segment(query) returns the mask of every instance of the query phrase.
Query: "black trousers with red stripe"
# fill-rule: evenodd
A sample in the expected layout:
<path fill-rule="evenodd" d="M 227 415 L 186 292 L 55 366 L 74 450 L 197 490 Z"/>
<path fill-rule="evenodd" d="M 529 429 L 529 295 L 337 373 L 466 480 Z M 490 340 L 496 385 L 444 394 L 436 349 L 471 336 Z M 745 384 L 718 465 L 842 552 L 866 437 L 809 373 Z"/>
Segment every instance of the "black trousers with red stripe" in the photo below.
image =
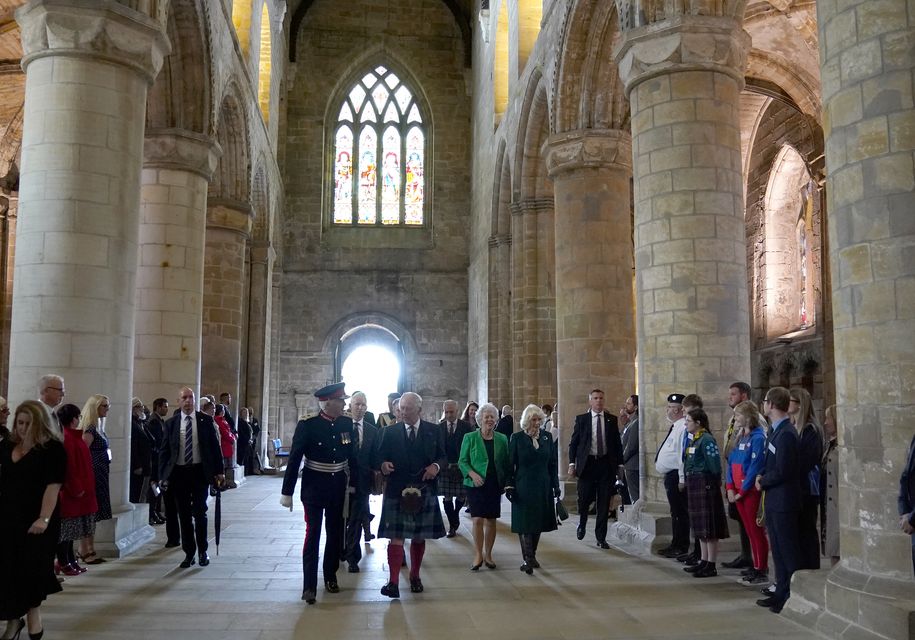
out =
<path fill-rule="evenodd" d="M 326 522 L 326 536 L 323 561 L 323 576 L 325 581 L 335 580 L 341 557 L 344 525 L 342 501 L 332 503 L 303 503 L 306 531 L 303 549 L 303 569 L 304 579 L 303 590 L 317 590 L 317 573 L 320 541 L 323 522 Z"/>

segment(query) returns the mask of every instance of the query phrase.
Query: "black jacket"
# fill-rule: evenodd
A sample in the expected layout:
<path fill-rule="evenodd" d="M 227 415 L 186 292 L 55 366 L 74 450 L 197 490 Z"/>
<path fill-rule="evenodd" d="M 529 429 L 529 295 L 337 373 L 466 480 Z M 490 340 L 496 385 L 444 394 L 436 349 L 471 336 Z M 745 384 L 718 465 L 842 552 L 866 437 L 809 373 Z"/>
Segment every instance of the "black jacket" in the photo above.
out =
<path fill-rule="evenodd" d="M 445 443 L 446 456 L 449 464 L 457 464 L 464 436 L 474 430 L 466 421 L 459 419 L 455 421 L 454 435 L 448 436 L 447 421 L 443 420 L 438 425 Z"/>
<path fill-rule="evenodd" d="M 224 467 L 217 432 L 217 428 L 212 418 L 207 414 L 197 411 L 195 415 L 195 427 L 197 433 L 199 452 L 201 461 L 207 481 L 211 482 L 214 476 L 224 474 Z M 183 414 L 180 412 L 172 417 L 165 423 L 165 434 L 160 452 L 160 479 L 165 481 L 169 480 L 183 446 L 179 440 Z"/>
<path fill-rule="evenodd" d="M 510 439 L 514 431 L 514 423 L 513 416 L 510 415 L 501 417 L 498 422 L 495 430 L 504 435 L 510 440 Z"/>
<path fill-rule="evenodd" d="M 810 473 L 821 461 L 823 453 L 823 444 L 822 439 L 818 431 L 814 426 L 810 425 L 799 434 L 798 453 L 798 461 L 800 468 L 800 475 L 801 491 L 803 496 L 807 496 L 811 495 Z M 815 476 L 817 483 L 819 479 L 819 473 Z"/>
<path fill-rule="evenodd" d="M 638 473 L 640 465 L 639 460 L 639 414 L 637 413 L 630 419 L 621 436 L 622 446 L 622 457 L 621 464 L 625 467 L 626 471 Z"/>
<path fill-rule="evenodd" d="M 131 417 L 131 424 L 130 470 L 132 475 L 137 469 L 142 470 L 140 475 L 148 477 L 151 475 L 151 465 L 153 440 L 144 425 L 142 420 L 136 417 Z"/>
<path fill-rule="evenodd" d="M 416 443 L 408 451 L 407 430 L 402 421 L 381 430 L 380 442 L 376 451 L 374 469 L 380 469 L 382 463 L 386 461 L 393 463 L 394 471 L 388 475 L 385 493 L 385 497 L 399 497 L 403 489 L 409 484 L 421 484 L 422 469 L 433 463 L 437 463 L 441 472 L 447 468 L 447 460 L 444 439 L 438 425 L 421 420 L 416 437 Z"/>
<path fill-rule="evenodd" d="M 375 458 L 375 452 L 379 443 L 379 429 L 366 418 L 363 418 L 363 440 L 360 446 L 355 447 L 355 452 L 354 456 L 355 464 L 350 470 L 350 485 L 354 487 L 357 494 L 371 494 L 374 482 L 374 473 L 373 466 Z M 358 444 L 358 433 L 354 423 L 353 430 L 354 445 Z"/>
<path fill-rule="evenodd" d="M 764 510 L 774 512 L 786 512 L 799 511 L 801 507 L 801 472 L 799 464 L 799 438 L 796 428 L 786 419 L 781 422 L 779 427 L 770 431 L 767 441 L 765 468 L 760 483 L 765 493 Z"/>
<path fill-rule="evenodd" d="M 592 429 L 592 423 L 591 410 L 583 414 L 576 416 L 573 432 L 569 445 L 569 461 L 576 465 L 576 473 L 580 475 L 584 469 L 591 451 Z M 603 430 L 605 441 L 606 463 L 610 465 L 611 472 L 615 474 L 618 467 L 622 462 L 622 446 L 617 417 L 604 410 Z"/>

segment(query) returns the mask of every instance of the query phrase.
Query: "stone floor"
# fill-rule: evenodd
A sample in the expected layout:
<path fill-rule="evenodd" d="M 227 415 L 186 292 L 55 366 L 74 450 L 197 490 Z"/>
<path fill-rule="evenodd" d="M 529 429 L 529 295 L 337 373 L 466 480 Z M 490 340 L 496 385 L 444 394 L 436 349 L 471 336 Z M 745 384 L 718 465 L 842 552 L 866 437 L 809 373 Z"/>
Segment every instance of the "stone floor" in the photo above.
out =
<path fill-rule="evenodd" d="M 789 621 L 755 605 L 756 590 L 738 585 L 735 574 L 697 581 L 683 573 L 677 563 L 668 560 L 635 558 L 615 549 L 603 552 L 589 540 L 578 542 L 570 524 L 544 536 L 538 556 L 544 568 L 531 576 L 521 573 L 518 543 L 502 519 L 494 555 L 499 569 L 469 572 L 472 555 L 466 517 L 457 538 L 429 542 L 423 570 L 426 593 L 412 594 L 404 587 L 401 600 L 390 601 L 378 592 L 387 579 L 385 540 L 366 544 L 361 574 L 338 573 L 342 592 L 333 596 L 318 590 L 318 604 L 308 607 L 301 600 L 301 548 L 304 527 L 300 502 L 291 514 L 278 505 L 281 478 L 261 475 L 223 497 L 223 527 L 218 558 L 211 541 L 211 566 L 180 570 L 181 549 L 164 550 L 164 529 L 159 526 L 156 540 L 134 556 L 93 567 L 84 575 L 67 579 L 64 592 L 52 597 L 43 608 L 47 639 L 274 640 L 294 638 L 446 638 L 455 640 L 592 638 L 724 640 L 739 636 L 743 640 L 797 640 L 816 637 Z"/>

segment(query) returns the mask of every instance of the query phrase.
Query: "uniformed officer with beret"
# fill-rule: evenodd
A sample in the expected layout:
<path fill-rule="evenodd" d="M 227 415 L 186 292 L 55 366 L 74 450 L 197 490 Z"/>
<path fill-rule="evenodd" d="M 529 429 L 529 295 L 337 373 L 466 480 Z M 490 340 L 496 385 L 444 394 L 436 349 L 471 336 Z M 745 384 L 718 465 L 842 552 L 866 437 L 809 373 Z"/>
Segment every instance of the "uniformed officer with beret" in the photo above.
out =
<path fill-rule="evenodd" d="M 352 419 L 343 415 L 346 396 L 343 383 L 336 383 L 315 391 L 321 410 L 319 415 L 298 422 L 294 436 L 282 487 L 281 505 L 292 510 L 292 499 L 300 466 L 303 461 L 301 496 L 306 527 L 303 555 L 304 581 L 302 599 L 311 605 L 316 602 L 318 550 L 323 518 L 327 528 L 323 562 L 324 589 L 331 594 L 339 592 L 336 576 L 340 561 L 344 522 L 343 513 L 348 483 L 348 472 L 354 456 Z"/>

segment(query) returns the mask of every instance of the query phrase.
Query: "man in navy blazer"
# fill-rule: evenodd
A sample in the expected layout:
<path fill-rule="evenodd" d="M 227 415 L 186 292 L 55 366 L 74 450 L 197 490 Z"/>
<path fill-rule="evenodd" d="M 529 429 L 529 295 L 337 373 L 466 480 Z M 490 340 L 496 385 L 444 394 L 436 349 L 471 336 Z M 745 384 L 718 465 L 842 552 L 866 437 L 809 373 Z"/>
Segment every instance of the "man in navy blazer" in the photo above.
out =
<path fill-rule="evenodd" d="M 374 471 L 372 467 L 378 442 L 378 429 L 368 417 L 366 395 L 358 390 L 350 397 L 350 411 L 353 423 L 353 445 L 355 452 L 353 459 L 354 464 L 350 469 L 350 499 L 345 530 L 343 558 L 347 561 L 349 573 L 359 573 L 359 563 L 363 556 L 360 541 L 363 531 L 367 532 L 366 541 L 371 539 L 369 525 L 372 516 L 369 503 L 374 483 Z"/>
<path fill-rule="evenodd" d="M 207 552 L 207 500 L 210 484 L 222 485 L 224 481 L 224 467 L 215 423 L 209 415 L 196 410 L 196 396 L 192 389 L 186 387 L 181 389 L 179 397 L 179 411 L 165 423 L 165 431 L 160 451 L 160 483 L 167 492 L 171 492 L 177 504 L 182 546 L 186 557 L 179 565 L 186 569 L 195 563 L 195 554 L 199 555 L 199 563 L 203 568 L 209 564 Z"/>
<path fill-rule="evenodd" d="M 798 519 L 801 508 L 801 477 L 798 461 L 799 434 L 788 416 L 790 392 L 782 387 L 774 387 L 767 393 L 764 403 L 764 411 L 773 424 L 768 437 L 764 472 L 756 478 L 756 488 L 765 492 L 764 506 L 766 526 L 776 570 L 776 590 L 772 596 L 757 600 L 757 604 L 779 614 L 790 595 L 790 581 L 800 562 Z"/>
<path fill-rule="evenodd" d="M 912 538 L 912 550 L 913 570 L 915 570 L 915 438 L 914 436 L 909 448 L 905 466 L 900 479 L 900 490 L 898 500 L 898 507 L 900 518 L 900 528 Z"/>
<path fill-rule="evenodd" d="M 596 516 L 595 533 L 598 547 L 608 549 L 610 545 L 606 541 L 610 499 L 615 492 L 615 482 L 618 468 L 622 462 L 622 447 L 617 418 L 604 408 L 604 392 L 595 388 L 589 395 L 590 411 L 576 417 L 573 432 L 569 446 L 569 477 L 578 478 L 577 486 L 579 519 L 577 534 L 579 541 L 585 537 L 589 505 L 596 499 Z"/>

